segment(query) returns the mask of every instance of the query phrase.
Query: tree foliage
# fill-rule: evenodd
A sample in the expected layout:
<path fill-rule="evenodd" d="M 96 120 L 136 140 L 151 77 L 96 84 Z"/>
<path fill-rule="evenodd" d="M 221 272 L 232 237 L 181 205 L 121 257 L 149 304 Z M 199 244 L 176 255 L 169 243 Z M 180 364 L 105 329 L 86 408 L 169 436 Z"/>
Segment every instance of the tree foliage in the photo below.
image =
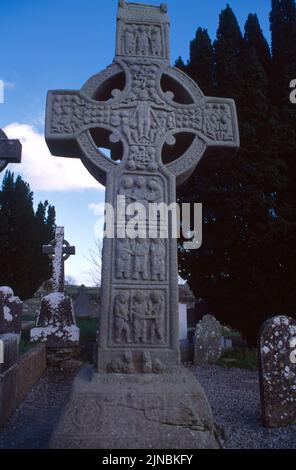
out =
<path fill-rule="evenodd" d="M 55 208 L 49 205 L 47 201 L 39 203 L 35 213 L 33 205 L 33 195 L 28 184 L 19 176 L 15 178 L 13 173 L 7 171 L 4 177 L 0 194 L 0 285 L 7 285 L 13 288 L 16 294 L 24 299 L 31 297 L 45 280 L 51 276 L 51 263 L 48 256 L 42 254 L 42 245 L 46 244 L 54 238 L 55 218 Z"/>
<path fill-rule="evenodd" d="M 295 199 L 296 109 L 289 101 L 289 83 L 296 75 L 295 0 L 273 0 L 271 16 L 272 54 L 262 32 L 257 16 L 249 14 L 243 35 L 229 5 L 221 12 L 216 41 L 212 44 L 206 32 L 200 28 L 190 46 L 190 59 L 185 69 L 199 85 L 204 93 L 235 99 L 237 107 L 241 142 L 240 150 L 236 156 L 224 160 L 204 157 L 200 165 L 190 179 L 179 189 L 178 196 L 180 202 L 203 202 L 203 245 L 200 250 L 185 252 L 180 243 L 179 258 L 180 271 L 197 297 L 205 299 L 211 307 L 218 319 L 241 331 L 250 344 L 255 344 L 259 327 L 264 320 L 274 314 L 287 314 L 296 317 L 296 297 L 293 268 L 296 263 Z M 203 66 L 206 72 L 203 78 Z"/>

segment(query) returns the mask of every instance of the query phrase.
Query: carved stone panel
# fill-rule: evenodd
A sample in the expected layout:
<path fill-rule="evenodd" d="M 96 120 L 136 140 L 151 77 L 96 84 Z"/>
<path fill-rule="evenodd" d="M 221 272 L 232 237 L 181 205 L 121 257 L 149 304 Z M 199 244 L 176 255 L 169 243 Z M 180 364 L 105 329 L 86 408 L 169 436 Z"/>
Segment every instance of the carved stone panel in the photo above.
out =
<path fill-rule="evenodd" d="M 115 289 L 113 293 L 113 306 L 112 311 L 113 313 L 110 324 L 110 346 L 118 346 L 122 347 L 123 345 L 147 347 L 150 348 L 154 346 L 159 347 L 163 347 L 167 345 L 168 341 L 168 319 L 166 314 L 167 298 L 165 290 L 133 289 Z"/>

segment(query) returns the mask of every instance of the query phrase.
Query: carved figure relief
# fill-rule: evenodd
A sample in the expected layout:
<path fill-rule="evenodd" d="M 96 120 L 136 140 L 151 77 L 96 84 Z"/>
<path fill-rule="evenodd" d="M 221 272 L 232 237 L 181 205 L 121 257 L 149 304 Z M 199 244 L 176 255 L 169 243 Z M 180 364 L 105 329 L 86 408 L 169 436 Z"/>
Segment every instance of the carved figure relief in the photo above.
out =
<path fill-rule="evenodd" d="M 157 25 L 144 25 L 128 24 L 125 29 L 123 37 L 124 39 L 124 51 L 127 56 L 136 56 L 147 57 L 147 56 L 159 58 L 163 57 L 162 36 L 161 27 Z"/>
<path fill-rule="evenodd" d="M 113 309 L 114 341 L 118 344 L 126 344 L 130 343 L 139 344 L 163 344 L 165 340 L 165 308 L 164 295 L 162 291 L 126 291 L 122 290 L 115 296 Z"/>

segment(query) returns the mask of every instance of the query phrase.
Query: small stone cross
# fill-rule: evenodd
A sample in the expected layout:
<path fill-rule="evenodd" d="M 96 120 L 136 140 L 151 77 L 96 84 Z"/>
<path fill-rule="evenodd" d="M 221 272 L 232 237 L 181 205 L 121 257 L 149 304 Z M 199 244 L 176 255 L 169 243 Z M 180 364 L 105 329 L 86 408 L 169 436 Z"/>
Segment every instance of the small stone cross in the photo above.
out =
<path fill-rule="evenodd" d="M 64 238 L 64 227 L 57 227 L 55 231 L 55 239 L 48 245 L 43 245 L 43 254 L 49 255 L 52 260 L 53 268 L 53 291 L 63 293 L 64 291 L 64 263 L 71 255 L 75 255 L 75 247 L 70 245 Z"/>

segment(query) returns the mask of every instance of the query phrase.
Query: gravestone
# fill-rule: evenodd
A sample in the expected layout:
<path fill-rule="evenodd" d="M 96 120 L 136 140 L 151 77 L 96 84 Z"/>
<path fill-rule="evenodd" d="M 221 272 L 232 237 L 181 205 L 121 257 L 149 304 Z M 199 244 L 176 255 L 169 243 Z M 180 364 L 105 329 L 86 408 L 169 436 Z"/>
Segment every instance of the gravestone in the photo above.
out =
<path fill-rule="evenodd" d="M 259 367 L 262 418 L 263 424 L 267 427 L 278 427 L 291 425 L 296 423 L 296 320 L 285 316 L 277 316 L 268 320 L 263 324 L 258 337 Z"/>
<path fill-rule="evenodd" d="M 0 374 L 2 374 L 15 364 L 19 357 L 19 349 L 22 319 L 22 303 L 20 299 L 14 296 L 14 291 L 9 287 L 3 285 L 0 289 L 0 337 L 1 347 L 3 355 L 0 364 Z"/>
<path fill-rule="evenodd" d="M 165 4 L 158 7 L 120 1 L 117 22 L 116 56 L 111 67 L 89 79 L 80 91 L 51 91 L 47 96 L 46 141 L 52 154 L 67 157 L 79 158 L 94 177 L 106 187 L 106 200 L 116 211 L 121 209 L 116 196 L 124 196 L 127 203 L 141 203 L 145 209 L 151 203 L 170 205 L 176 201 L 176 187 L 190 176 L 203 156 L 216 148 L 234 150 L 238 148 L 239 142 L 235 105 L 232 100 L 205 97 L 195 83 L 180 71 L 169 65 L 169 20 Z M 180 365 L 177 266 L 177 246 L 169 225 L 169 237 L 162 237 L 169 224 L 160 225 L 156 222 L 157 236 L 151 237 L 123 238 L 119 232 L 126 228 L 126 220 L 118 218 L 114 223 L 116 238 L 104 238 L 102 276 L 101 312 L 98 339 L 97 374 L 83 369 L 74 386 L 71 398 L 52 443 L 53 447 L 70 447 L 119 448 L 216 447 L 211 411 L 203 391 L 195 377 Z M 111 158 L 103 154 L 100 148 L 110 146 Z M 142 228 L 148 228 L 145 214 L 141 221 Z"/>
<path fill-rule="evenodd" d="M 4 170 L 9 163 L 20 163 L 21 161 L 22 146 L 19 140 L 13 139 L 8 139 L 4 131 L 0 129 L 0 172 Z"/>
<path fill-rule="evenodd" d="M 90 302 L 89 295 L 88 295 L 86 287 L 82 284 L 79 289 L 78 295 L 74 302 L 74 306 L 75 316 L 78 317 L 89 317 L 90 315 Z"/>
<path fill-rule="evenodd" d="M 3 285 L 0 289 L 0 334 L 5 334 L 12 333 L 19 334 L 21 333 L 22 317 L 22 301 L 18 297 L 14 296 L 14 292 L 11 288 Z"/>
<path fill-rule="evenodd" d="M 64 240 L 64 227 L 57 227 L 55 233 L 55 239 L 48 245 L 43 247 L 43 253 L 49 255 L 52 260 L 53 273 L 52 280 L 52 288 L 53 292 L 43 297 L 41 301 L 40 311 L 37 318 L 36 327 L 31 330 L 31 342 L 45 342 L 48 348 L 57 349 L 70 349 L 79 345 L 79 329 L 76 324 L 72 299 L 64 294 L 64 262 L 68 259 L 70 255 L 75 254 L 75 247 L 70 246 L 68 242 Z"/>
<path fill-rule="evenodd" d="M 217 321 L 215 317 L 211 315 L 205 315 L 202 320 L 197 323 L 195 334 L 194 343 L 194 364 L 198 365 L 207 364 L 216 364 L 219 360 L 222 354 L 222 343 L 221 345 L 222 331 L 221 324 Z"/>

